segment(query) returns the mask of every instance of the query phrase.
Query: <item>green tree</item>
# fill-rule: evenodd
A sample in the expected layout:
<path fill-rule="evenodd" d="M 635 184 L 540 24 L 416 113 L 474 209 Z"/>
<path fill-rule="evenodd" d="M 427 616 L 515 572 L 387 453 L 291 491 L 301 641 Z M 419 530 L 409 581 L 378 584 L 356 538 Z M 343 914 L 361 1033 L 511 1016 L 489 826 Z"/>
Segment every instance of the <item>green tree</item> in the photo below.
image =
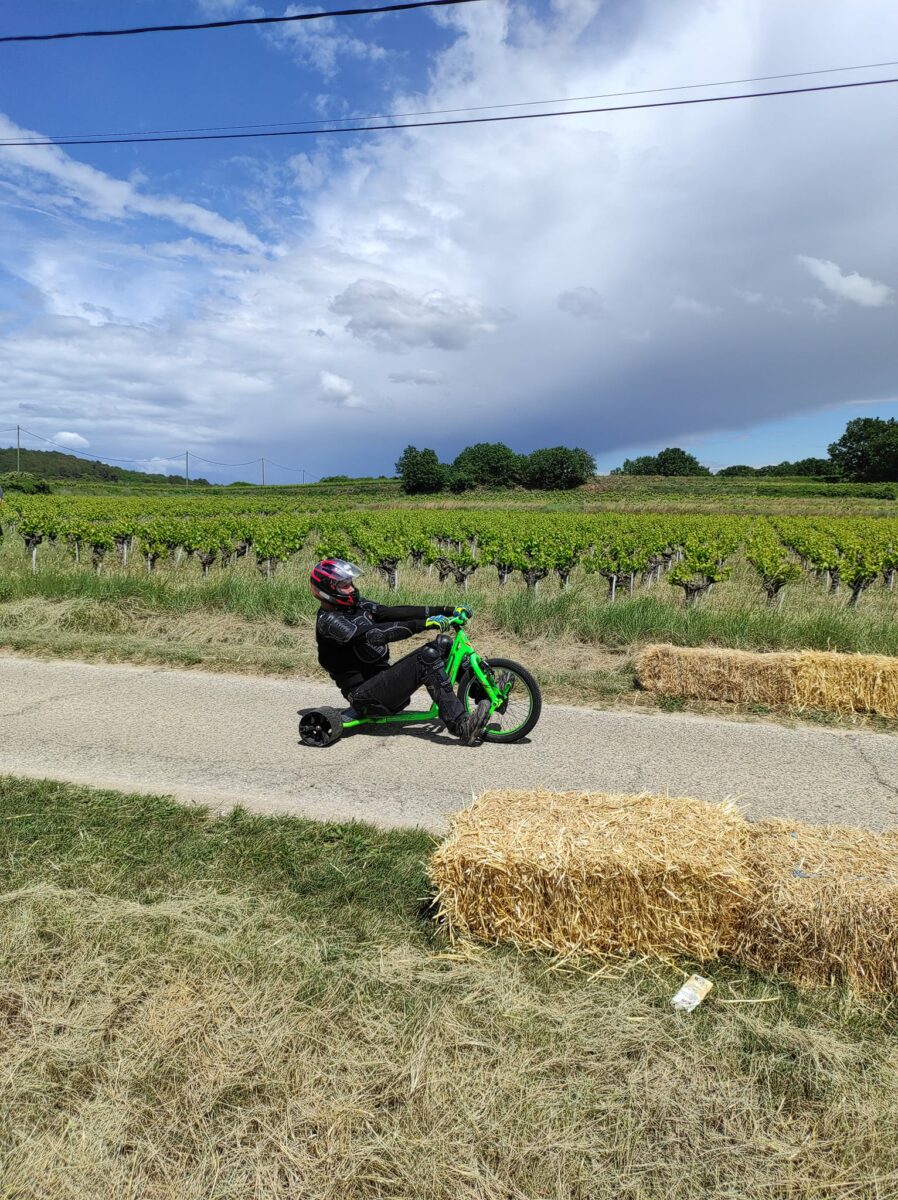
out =
<path fill-rule="evenodd" d="M 701 464 L 696 457 L 677 447 L 667 447 L 657 455 L 658 474 L 665 476 L 687 476 L 710 475 L 709 469 Z"/>
<path fill-rule="evenodd" d="M 435 451 L 431 449 L 419 450 L 409 444 L 405 449 L 396 464 L 396 469 L 401 481 L 401 490 L 409 494 L 435 493 L 445 489 L 448 483 L 449 469 L 440 462 Z"/>
<path fill-rule="evenodd" d="M 898 419 L 857 418 L 849 421 L 841 438 L 828 447 L 830 456 L 838 471 L 852 480 L 862 482 L 885 482 L 898 481 Z"/>
<path fill-rule="evenodd" d="M 596 474 L 595 459 L 586 449 L 559 447 L 536 450 L 525 458 L 523 464 L 523 481 L 525 486 L 532 489 L 551 490 L 568 490 L 582 485 Z"/>
<path fill-rule="evenodd" d="M 626 459 L 618 472 L 611 472 L 629 475 L 635 475 L 642 476 L 659 474 L 658 467 L 658 461 L 657 456 L 645 455 L 632 459 Z"/>
<path fill-rule="evenodd" d="M 753 476 L 758 474 L 758 469 L 747 465 L 739 464 L 721 469 L 717 474 L 722 477 L 744 477 Z"/>
<path fill-rule="evenodd" d="M 504 443 L 478 443 L 461 451 L 452 464 L 452 469 L 463 476 L 471 478 L 475 484 L 486 487 L 505 488 L 520 482 L 523 468 L 523 458 Z"/>

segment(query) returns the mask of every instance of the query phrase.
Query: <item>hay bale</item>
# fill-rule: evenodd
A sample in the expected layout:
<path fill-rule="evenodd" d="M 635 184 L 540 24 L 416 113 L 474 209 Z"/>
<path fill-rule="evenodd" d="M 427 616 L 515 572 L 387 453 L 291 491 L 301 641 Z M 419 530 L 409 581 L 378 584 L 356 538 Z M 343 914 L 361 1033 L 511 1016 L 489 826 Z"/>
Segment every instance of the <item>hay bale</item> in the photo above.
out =
<path fill-rule="evenodd" d="M 779 707 L 789 704 L 793 694 L 792 671 L 796 655 L 792 653 L 759 654 L 732 649 L 678 647 L 670 645 L 651 645 L 640 652 L 636 660 L 637 677 L 644 688 L 654 692 L 699 699 Z"/>
<path fill-rule="evenodd" d="M 856 828 L 819 826 L 780 820 L 748 822 L 745 842 L 746 866 L 753 880 L 753 894 L 731 954 L 738 962 L 766 974 L 778 973 L 804 985 L 847 984 L 864 993 L 883 992 L 898 989 L 898 833 L 878 834 Z"/>
<path fill-rule="evenodd" d="M 705 962 L 732 941 L 751 885 L 743 868 L 745 823 L 733 804 L 712 805 L 688 798 L 490 790 L 452 819 L 451 834 L 434 855 L 431 868 L 441 917 L 451 934 L 563 954 L 685 956 Z"/>
<path fill-rule="evenodd" d="M 844 713 L 871 713 L 898 718 L 898 659 L 888 656 L 804 651 L 798 655 L 793 671 L 793 703 L 796 707 L 822 709 Z"/>

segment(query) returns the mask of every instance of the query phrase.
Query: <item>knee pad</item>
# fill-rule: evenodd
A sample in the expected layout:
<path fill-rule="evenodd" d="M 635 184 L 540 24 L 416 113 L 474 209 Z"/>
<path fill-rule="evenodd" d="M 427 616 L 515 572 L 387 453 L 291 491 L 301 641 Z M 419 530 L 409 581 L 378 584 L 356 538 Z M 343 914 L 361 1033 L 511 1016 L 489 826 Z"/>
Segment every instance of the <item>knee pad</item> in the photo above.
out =
<path fill-rule="evenodd" d="M 433 643 L 428 643 L 419 650 L 418 655 L 419 659 L 427 669 L 432 669 L 433 667 L 442 663 L 443 658 L 437 646 Z"/>

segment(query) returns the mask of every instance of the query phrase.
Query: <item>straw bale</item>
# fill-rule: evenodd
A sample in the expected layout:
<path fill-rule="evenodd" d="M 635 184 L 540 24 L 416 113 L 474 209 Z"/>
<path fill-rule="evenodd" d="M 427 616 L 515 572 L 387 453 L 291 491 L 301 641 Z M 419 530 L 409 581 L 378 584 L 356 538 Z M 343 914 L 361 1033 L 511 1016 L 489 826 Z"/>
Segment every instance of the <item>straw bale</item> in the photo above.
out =
<path fill-rule="evenodd" d="M 843 712 L 863 712 L 898 718 L 898 658 L 886 656 L 805 651 L 799 654 L 794 669 L 794 701 L 795 706 Z"/>
<path fill-rule="evenodd" d="M 670 645 L 647 646 L 637 657 L 636 666 L 639 683 L 649 691 L 692 698 L 779 707 L 789 704 L 793 694 L 792 671 L 796 655 L 792 653 L 776 653 L 760 654 L 731 649 L 678 647 Z"/>
<path fill-rule="evenodd" d="M 735 960 L 762 973 L 779 973 L 803 985 L 847 984 L 866 994 L 898 989 L 898 832 L 879 834 L 849 827 L 819 826 L 773 819 L 748 823 L 745 844 L 746 866 L 753 880 L 753 895 L 732 951 Z"/>
<path fill-rule="evenodd" d="M 690 798 L 490 790 L 453 818 L 450 836 L 437 850 L 431 865 L 441 918 L 452 934 L 562 954 L 686 956 L 706 962 L 733 939 L 750 886 L 743 866 L 745 822 L 733 804 L 710 805 Z"/>

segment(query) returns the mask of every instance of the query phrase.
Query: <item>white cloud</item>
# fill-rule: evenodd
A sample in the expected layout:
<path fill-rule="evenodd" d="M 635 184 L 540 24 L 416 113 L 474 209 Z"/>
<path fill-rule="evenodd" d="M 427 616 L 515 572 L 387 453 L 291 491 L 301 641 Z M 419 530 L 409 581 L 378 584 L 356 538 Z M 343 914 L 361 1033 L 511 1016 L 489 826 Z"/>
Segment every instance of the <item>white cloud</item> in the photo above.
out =
<path fill-rule="evenodd" d="M 885 284 L 864 276 L 856 272 L 846 274 L 833 262 L 802 255 L 797 255 L 798 262 L 833 295 L 864 307 L 881 307 L 891 303 L 894 296 L 894 289 Z"/>
<path fill-rule="evenodd" d="M 340 22 L 312 20 L 274 27 L 269 36 L 276 42 L 289 48 L 300 65 L 313 67 L 325 78 L 333 78 L 341 68 L 343 59 L 348 58 L 357 62 L 364 61 L 380 63 L 388 56 L 385 47 L 370 40 L 357 37 L 343 29 Z M 291 15 L 302 12 L 324 11 L 320 8 L 290 5 L 283 15 Z"/>
<path fill-rule="evenodd" d="M 56 186 L 55 194 L 43 191 L 43 200 L 98 220 L 123 220 L 140 216 L 163 219 L 224 244 L 259 253 L 264 250 L 263 243 L 241 223 L 229 220 L 206 208 L 175 197 L 141 192 L 131 180 L 117 179 L 72 157 L 56 146 L 0 147 L 0 170 L 11 171 L 31 186 L 45 189 L 49 181 Z M 41 137 L 41 133 L 20 127 L 0 113 L 0 140 Z"/>
<path fill-rule="evenodd" d="M 356 408 L 365 407 L 364 401 L 355 394 L 354 387 L 351 381 L 329 371 L 322 371 L 319 375 L 319 390 L 321 398 L 340 407 L 349 408 Z"/>
<path fill-rule="evenodd" d="M 605 312 L 604 305 L 598 292 L 593 287 L 582 286 L 563 292 L 558 296 L 557 305 L 560 310 L 580 319 L 595 320 L 603 316 Z"/>
<path fill-rule="evenodd" d="M 394 286 L 382 280 L 359 279 L 334 299 L 330 307 L 332 312 L 346 319 L 346 329 L 354 336 L 382 350 L 395 351 L 425 346 L 446 350 L 461 350 L 481 334 L 496 332 L 498 317 L 475 300 L 448 295 L 440 291 L 418 294 Z"/>
<path fill-rule="evenodd" d="M 86 449 L 91 443 L 82 436 L 74 432 L 61 431 L 54 434 L 50 440 L 68 448 L 77 449 Z"/>

